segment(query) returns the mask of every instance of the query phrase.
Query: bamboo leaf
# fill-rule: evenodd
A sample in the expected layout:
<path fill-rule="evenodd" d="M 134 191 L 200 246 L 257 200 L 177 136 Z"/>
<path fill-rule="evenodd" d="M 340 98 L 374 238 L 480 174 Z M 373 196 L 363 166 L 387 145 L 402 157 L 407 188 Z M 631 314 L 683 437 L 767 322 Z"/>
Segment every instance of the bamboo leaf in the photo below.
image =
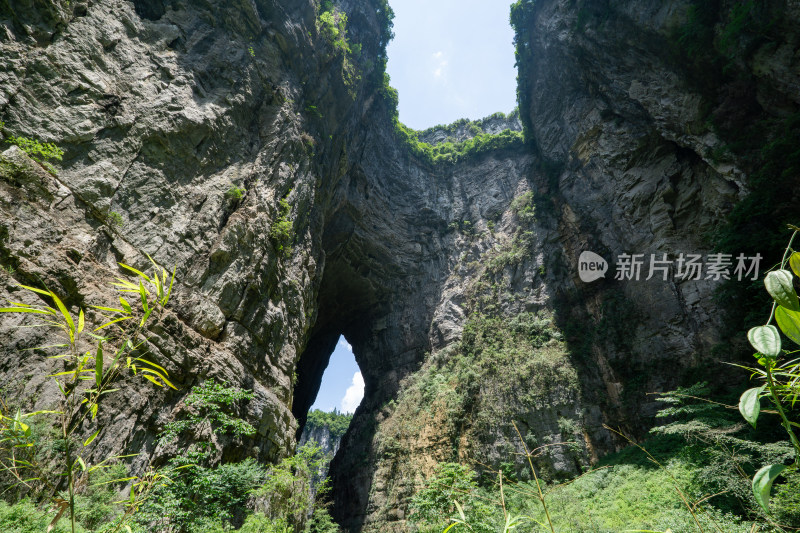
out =
<path fill-rule="evenodd" d="M 100 429 L 98 429 L 95 433 L 90 436 L 84 443 L 83 446 L 85 447 L 92 443 L 100 433 Z"/>
<path fill-rule="evenodd" d="M 85 323 L 85 318 L 83 309 L 80 309 L 79 314 L 79 320 L 78 324 L 77 333 L 79 334 L 83 331 Z"/>
<path fill-rule="evenodd" d="M 93 308 L 101 310 L 113 312 L 118 313 L 124 313 L 123 309 L 112 308 L 100 306 L 90 306 Z"/>
<path fill-rule="evenodd" d="M 177 390 L 171 383 L 164 375 L 157 371 L 146 368 L 140 368 L 140 371 L 144 373 L 149 373 L 155 375 L 165 383 L 172 389 Z M 146 377 L 148 377 L 148 374 L 142 374 Z"/>
<path fill-rule="evenodd" d="M 168 290 L 166 294 L 161 304 L 165 306 L 168 303 L 171 293 L 173 286 L 174 281 L 177 267 L 175 266 L 173 269 L 171 278 Z"/>
<path fill-rule="evenodd" d="M 31 291 L 47 296 L 49 296 L 52 294 L 48 291 L 46 291 L 29 286 L 28 286 L 20 284 L 18 286 Z"/>
<path fill-rule="evenodd" d="M 771 488 L 774 481 L 787 467 L 780 464 L 775 464 L 762 467 L 755 475 L 752 481 L 752 487 L 755 498 L 764 511 L 769 513 L 769 503 Z"/>
<path fill-rule="evenodd" d="M 120 295 L 119 299 L 121 304 L 123 308 L 128 314 L 132 314 L 132 309 L 130 305 L 126 299 Z"/>
<path fill-rule="evenodd" d="M 33 412 L 24 414 L 23 413 L 23 418 L 25 418 L 35 416 L 42 414 L 61 414 L 62 412 L 63 411 L 49 410 L 41 410 Z"/>
<path fill-rule="evenodd" d="M 162 384 L 153 377 L 147 374 L 142 374 L 144 378 L 145 378 L 152 382 L 156 385 L 160 387 L 163 387 L 163 384 Z"/>
<path fill-rule="evenodd" d="M 140 322 L 139 327 L 143 327 L 150 315 L 154 307 L 150 307 L 144 314 Z"/>
<path fill-rule="evenodd" d="M 118 318 L 107 323 L 102 325 L 94 330 L 94 331 L 98 331 L 112 325 L 121 321 L 128 320 L 132 318 L 133 317 L 127 316 L 119 318 Z"/>
<path fill-rule="evenodd" d="M 94 420 L 96 418 L 98 410 L 98 405 L 97 403 L 93 403 L 90 409 L 92 416 L 92 420 Z"/>
<path fill-rule="evenodd" d="M 149 277 L 147 275 L 140 271 L 132 267 L 120 262 L 118 262 L 119 265 L 124 268 L 134 273 L 148 281 L 151 281 Z"/>
<path fill-rule="evenodd" d="M 57 377 L 65 375 L 72 375 L 78 373 L 93 373 L 93 371 L 91 370 L 81 370 L 77 371 L 73 370 L 74 371 L 66 371 L 53 374 L 46 376 L 49 377 Z"/>
<path fill-rule="evenodd" d="M 163 367 L 151 361 L 141 358 L 136 358 L 135 360 L 140 362 L 154 367 L 160 370 L 165 374 L 168 374 L 167 370 Z"/>
<path fill-rule="evenodd" d="M 136 288 L 135 284 L 123 278 L 115 278 L 119 281 L 116 283 L 111 283 L 112 286 L 119 286 L 123 287 Z"/>
<path fill-rule="evenodd" d="M 141 298 L 142 306 L 143 310 L 145 313 L 148 311 L 148 307 L 146 291 L 142 282 L 140 280 L 139 286 L 139 290 Z"/>
<path fill-rule="evenodd" d="M 56 304 L 58 308 L 65 320 L 69 328 L 70 339 L 74 342 L 75 326 L 74 322 L 69 313 L 67 309 L 63 303 L 56 294 L 50 291 L 50 295 Z"/>
<path fill-rule="evenodd" d="M 84 473 L 87 469 L 87 467 L 83 459 L 79 456 L 78 456 L 76 460 L 76 464 L 77 462 L 81 467 L 82 471 L 84 471 Z"/>
<path fill-rule="evenodd" d="M 764 281 L 766 289 L 776 302 L 780 305 L 792 311 L 800 311 L 800 303 L 794 289 L 792 281 L 792 273 L 786 270 L 777 270 L 768 273 Z"/>
<path fill-rule="evenodd" d="M 9 308 L 0 308 L 0 312 L 12 313 L 13 312 L 25 313 L 48 314 L 52 314 L 47 311 L 31 308 L 23 308 L 11 307 Z"/>
<path fill-rule="evenodd" d="M 98 343 L 97 351 L 95 358 L 95 366 L 96 386 L 99 388 L 101 385 L 103 374 L 103 356 L 102 341 Z"/>

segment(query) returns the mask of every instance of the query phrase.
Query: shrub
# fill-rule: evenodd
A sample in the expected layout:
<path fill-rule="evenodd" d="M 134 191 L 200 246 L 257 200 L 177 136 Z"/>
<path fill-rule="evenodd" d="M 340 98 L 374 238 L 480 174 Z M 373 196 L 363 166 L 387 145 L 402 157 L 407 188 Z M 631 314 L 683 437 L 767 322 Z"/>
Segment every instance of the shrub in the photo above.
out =
<path fill-rule="evenodd" d="M 124 223 L 123 219 L 120 213 L 113 211 L 109 211 L 106 217 L 106 222 L 109 227 L 113 229 L 122 227 Z"/>
<path fill-rule="evenodd" d="M 270 229 L 269 236 L 270 240 L 278 253 L 281 257 L 287 258 L 291 255 L 292 249 L 290 245 L 293 225 L 289 217 L 292 208 L 285 197 L 279 201 L 278 214 Z"/>
<path fill-rule="evenodd" d="M 158 487 L 154 490 L 151 498 L 137 518 L 139 524 L 151 530 L 168 530 L 181 533 L 193 533 L 199 530 L 240 526 L 245 522 L 246 505 L 252 493 L 266 481 L 266 469 L 250 458 L 238 463 L 227 463 L 214 467 L 202 466 L 206 458 L 202 453 L 189 451 L 180 455 L 170 461 L 170 466 L 174 469 L 181 468 L 179 475 L 175 475 L 171 482 Z"/>
<path fill-rule="evenodd" d="M 413 496 L 410 506 L 410 519 L 414 522 L 438 528 L 448 525 L 450 518 L 455 515 L 457 510 L 456 504 L 460 506 L 474 531 L 493 531 L 485 523 L 491 512 L 491 508 L 482 502 L 478 495 L 478 486 L 475 472 L 466 466 L 450 462 L 437 464 L 432 476 L 427 480 L 423 488 Z"/>
<path fill-rule="evenodd" d="M 252 400 L 254 396 L 253 392 L 227 386 L 227 383 L 216 383 L 214 379 L 209 379 L 199 386 L 194 386 L 185 401 L 186 406 L 192 408 L 181 419 L 167 423 L 164 430 L 159 437 L 163 440 L 168 441 L 176 439 L 182 432 L 192 429 L 201 431 L 207 429 L 216 434 L 228 433 L 236 437 L 241 436 L 253 436 L 257 430 L 248 422 L 234 415 L 237 402 L 242 401 Z"/>
<path fill-rule="evenodd" d="M 238 201 L 242 199 L 246 191 L 246 189 L 235 186 L 236 185 L 231 185 L 230 187 L 224 194 L 227 199 L 233 201 Z"/>

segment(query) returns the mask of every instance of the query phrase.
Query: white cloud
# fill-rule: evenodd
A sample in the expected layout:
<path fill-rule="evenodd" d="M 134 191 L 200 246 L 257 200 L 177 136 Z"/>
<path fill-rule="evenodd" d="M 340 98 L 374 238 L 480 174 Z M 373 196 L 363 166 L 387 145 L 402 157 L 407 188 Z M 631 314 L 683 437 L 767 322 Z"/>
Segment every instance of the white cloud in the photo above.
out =
<path fill-rule="evenodd" d="M 347 351 L 351 353 L 353 352 L 351 344 L 348 343 L 343 336 L 341 336 L 338 342 L 338 346 L 347 350 Z"/>
<path fill-rule="evenodd" d="M 341 408 L 342 412 L 350 413 L 354 412 L 356 408 L 360 403 L 364 395 L 364 380 L 361 372 L 357 372 L 353 375 L 352 384 L 346 391 L 344 396 L 341 401 Z"/>
<path fill-rule="evenodd" d="M 434 77 L 440 79 L 444 78 L 444 70 L 448 63 L 444 56 L 444 54 L 442 51 L 438 51 L 432 54 L 433 71 L 432 72 Z"/>

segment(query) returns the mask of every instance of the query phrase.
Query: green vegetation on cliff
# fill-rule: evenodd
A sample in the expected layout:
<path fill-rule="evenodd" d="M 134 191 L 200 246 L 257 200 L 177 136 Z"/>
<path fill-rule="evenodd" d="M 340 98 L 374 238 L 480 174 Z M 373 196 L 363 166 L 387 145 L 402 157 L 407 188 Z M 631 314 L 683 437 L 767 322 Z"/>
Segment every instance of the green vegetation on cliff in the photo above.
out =
<path fill-rule="evenodd" d="M 331 412 L 325 412 L 317 409 L 309 411 L 306 423 L 306 431 L 311 432 L 318 428 L 327 428 L 330 434 L 331 438 L 337 439 L 342 437 L 347 430 L 352 419 L 353 414 L 342 413 L 335 409 Z"/>
<path fill-rule="evenodd" d="M 390 79 L 388 74 L 384 72 L 384 81 L 381 93 L 391 114 L 395 137 L 405 145 L 414 156 L 431 165 L 444 164 L 452 164 L 475 157 L 488 152 L 518 148 L 524 146 L 524 137 L 522 132 L 506 129 L 497 134 L 485 133 L 481 127 L 483 120 L 469 121 L 463 119 L 449 126 L 438 126 L 422 132 L 414 130 L 406 126 L 399 121 L 398 105 L 399 100 L 397 90 L 390 86 Z M 459 141 L 448 140 L 435 144 L 431 144 L 420 140 L 420 137 L 434 129 L 452 129 L 463 124 L 470 133 L 472 137 Z"/>

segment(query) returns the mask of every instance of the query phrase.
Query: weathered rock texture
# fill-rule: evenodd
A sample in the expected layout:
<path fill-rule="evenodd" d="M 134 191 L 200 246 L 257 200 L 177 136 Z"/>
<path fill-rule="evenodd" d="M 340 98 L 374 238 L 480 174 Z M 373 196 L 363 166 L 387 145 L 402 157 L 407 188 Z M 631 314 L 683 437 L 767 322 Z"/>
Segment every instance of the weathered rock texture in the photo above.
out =
<path fill-rule="evenodd" d="M 723 153 L 724 139 L 706 126 L 707 97 L 670 53 L 675 33 L 690 17 L 687 2 L 521 2 L 526 14 L 519 28 L 521 118 L 532 141 L 529 146 L 486 153 L 438 167 L 416 159 L 397 141 L 381 86 L 381 2 L 339 2 L 348 17 L 348 39 L 363 46 L 355 77 L 342 76 L 348 66 L 317 28 L 314 2 L 282 0 L 208 2 L 112 0 L 0 6 L 0 116 L 8 133 L 56 142 L 66 153 L 56 178 L 12 148 L 4 152 L 0 183 L 0 260 L 14 272 L 1 271 L 0 299 L 23 299 L 16 283 L 47 284 L 72 307 L 114 300 L 104 283 L 120 272 L 116 261 L 147 267 L 146 252 L 166 267 L 177 266 L 178 283 L 169 315 L 152 330 L 151 351 L 181 389 L 171 394 L 138 387 L 115 399 L 104 420 L 109 428 L 94 453 L 139 452 L 135 467 L 165 457 L 154 436 L 184 408 L 181 400 L 192 386 L 210 376 L 256 392 L 242 414 L 259 429 L 249 441 L 220 442 L 219 457 L 273 460 L 291 452 L 339 334 L 347 335 L 365 378 L 365 397 L 332 465 L 334 516 L 349 530 L 405 530 L 407 500 L 436 461 L 458 459 L 500 463 L 522 448 L 510 423 L 517 422 L 528 446 L 570 440 L 570 448 L 553 447 L 538 463 L 553 476 L 565 475 L 619 445 L 601 426 L 605 422 L 639 434 L 656 408 L 646 392 L 672 387 L 711 363 L 720 323 L 712 281 L 578 281 L 576 264 L 579 253 L 589 248 L 611 260 L 619 253 L 709 253 L 707 235 L 748 191 L 746 170 L 734 153 Z M 0 325 L 0 372 L 3 389 L 40 408 L 53 402 L 55 391 L 44 375 L 55 364 L 27 348 L 47 343 L 37 330 L 13 329 L 22 321 L 4 316 Z M 756 75 L 761 115 L 795 112 L 798 104 L 797 35 L 787 31 L 782 39 L 749 52 L 759 61 L 742 67 Z M 472 378 L 455 372 L 466 353 L 479 358 L 492 353 L 481 341 L 492 318 L 503 333 L 497 367 L 477 367 Z M 289 243 L 276 236 L 282 198 L 291 205 Z M 796 9 L 777 6 L 788 26 L 798 19 Z M 225 194 L 233 185 L 247 190 L 241 200 Z M 429 142 L 446 141 L 448 134 L 433 130 Z M 122 215 L 121 227 L 108 222 L 111 211 Z M 500 126 L 490 119 L 481 125 L 488 132 Z M 461 394 L 463 383 L 481 385 Z"/>

